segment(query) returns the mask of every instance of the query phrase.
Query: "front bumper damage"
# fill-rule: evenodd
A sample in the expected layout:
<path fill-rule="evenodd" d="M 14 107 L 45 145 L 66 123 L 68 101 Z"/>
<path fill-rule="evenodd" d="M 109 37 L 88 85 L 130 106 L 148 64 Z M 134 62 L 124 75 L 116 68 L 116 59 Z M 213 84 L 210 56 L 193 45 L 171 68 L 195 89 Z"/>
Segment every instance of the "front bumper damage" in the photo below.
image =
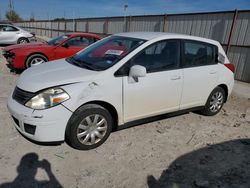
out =
<path fill-rule="evenodd" d="M 13 52 L 9 51 L 5 51 L 3 50 L 2 54 L 6 60 L 7 62 L 6 66 L 13 72 L 15 70 L 13 66 L 13 59 L 15 58 L 15 54 Z"/>

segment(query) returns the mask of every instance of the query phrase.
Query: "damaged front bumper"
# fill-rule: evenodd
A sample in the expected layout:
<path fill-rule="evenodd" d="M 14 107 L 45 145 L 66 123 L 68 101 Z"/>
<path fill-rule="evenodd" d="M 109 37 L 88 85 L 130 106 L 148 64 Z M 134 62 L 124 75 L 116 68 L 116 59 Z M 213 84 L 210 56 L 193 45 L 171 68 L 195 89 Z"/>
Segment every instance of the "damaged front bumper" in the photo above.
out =
<path fill-rule="evenodd" d="M 15 58 L 15 54 L 13 52 L 7 51 L 3 51 L 2 54 L 6 60 L 7 62 L 6 66 L 11 70 L 15 70 L 15 68 L 13 66 L 13 59 Z"/>

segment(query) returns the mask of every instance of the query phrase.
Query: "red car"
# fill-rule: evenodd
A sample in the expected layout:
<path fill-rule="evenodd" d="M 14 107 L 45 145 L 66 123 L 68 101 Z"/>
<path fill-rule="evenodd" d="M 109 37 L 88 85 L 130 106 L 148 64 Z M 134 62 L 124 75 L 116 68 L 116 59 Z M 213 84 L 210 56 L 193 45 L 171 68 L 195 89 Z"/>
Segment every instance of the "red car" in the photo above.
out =
<path fill-rule="evenodd" d="M 46 43 L 37 43 L 21 44 L 8 46 L 3 49 L 3 55 L 6 59 L 8 63 L 8 67 L 13 70 L 22 70 L 28 68 L 33 65 L 37 65 L 45 62 L 62 58 L 65 58 L 73 55 L 84 48 L 100 39 L 99 35 L 84 33 L 68 33 L 63 35 L 62 35 L 51 40 Z"/>

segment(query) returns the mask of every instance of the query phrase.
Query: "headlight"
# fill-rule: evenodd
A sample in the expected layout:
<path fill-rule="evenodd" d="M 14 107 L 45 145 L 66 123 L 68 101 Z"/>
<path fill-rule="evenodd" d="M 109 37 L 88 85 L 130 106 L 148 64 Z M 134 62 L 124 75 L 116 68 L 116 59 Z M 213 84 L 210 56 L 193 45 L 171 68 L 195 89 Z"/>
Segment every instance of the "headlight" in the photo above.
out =
<path fill-rule="evenodd" d="M 24 105 L 26 106 L 33 109 L 40 110 L 49 108 L 59 104 L 69 99 L 70 97 L 63 89 L 59 88 L 53 88 L 43 91 L 32 98 Z"/>

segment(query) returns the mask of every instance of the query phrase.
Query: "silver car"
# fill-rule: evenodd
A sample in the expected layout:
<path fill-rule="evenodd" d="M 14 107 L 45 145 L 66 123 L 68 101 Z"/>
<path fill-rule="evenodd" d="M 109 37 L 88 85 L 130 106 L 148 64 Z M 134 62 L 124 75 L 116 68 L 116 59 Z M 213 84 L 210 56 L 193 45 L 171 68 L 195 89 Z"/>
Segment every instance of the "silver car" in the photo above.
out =
<path fill-rule="evenodd" d="M 0 24 L 0 44 L 13 44 L 28 43 L 32 41 L 35 41 L 35 34 L 29 32 L 22 29 L 22 28 L 9 24 Z"/>

